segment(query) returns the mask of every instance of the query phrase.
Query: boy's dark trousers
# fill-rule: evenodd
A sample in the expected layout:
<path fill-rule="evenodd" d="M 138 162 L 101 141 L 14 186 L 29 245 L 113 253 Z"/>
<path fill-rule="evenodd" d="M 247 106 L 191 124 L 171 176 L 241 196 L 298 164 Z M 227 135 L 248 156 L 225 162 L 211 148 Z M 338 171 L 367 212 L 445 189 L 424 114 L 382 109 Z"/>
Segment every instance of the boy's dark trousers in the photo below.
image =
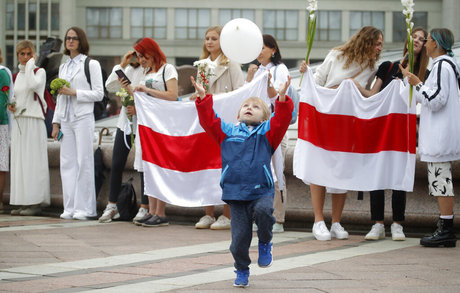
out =
<path fill-rule="evenodd" d="M 273 195 L 268 196 L 263 196 L 257 200 L 249 201 L 228 201 L 231 212 L 231 230 L 232 240 L 230 250 L 235 261 L 234 267 L 238 270 L 247 270 L 251 261 L 249 255 L 249 250 L 252 239 L 252 224 L 254 220 L 258 227 L 258 231 L 257 231 L 259 242 L 265 243 L 269 243 L 272 239 L 273 234 L 272 229 L 275 222 L 275 218 L 273 215 Z"/>

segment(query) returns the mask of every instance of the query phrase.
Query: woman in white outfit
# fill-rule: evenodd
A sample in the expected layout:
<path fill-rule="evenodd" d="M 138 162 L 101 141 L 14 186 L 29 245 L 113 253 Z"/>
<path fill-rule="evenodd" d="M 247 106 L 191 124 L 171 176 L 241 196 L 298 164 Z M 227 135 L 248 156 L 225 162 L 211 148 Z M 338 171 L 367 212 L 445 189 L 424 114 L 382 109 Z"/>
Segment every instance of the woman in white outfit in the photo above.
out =
<path fill-rule="evenodd" d="M 345 44 L 330 51 L 321 65 L 317 68 L 314 76 L 317 84 L 324 87 L 331 88 L 337 88 L 343 80 L 350 78 L 361 85 L 362 88 L 370 89 L 370 79 L 373 77 L 376 70 L 376 63 L 383 48 L 383 35 L 381 31 L 371 26 L 367 26 L 362 28 Z M 329 240 L 333 237 L 340 239 L 348 239 L 348 232 L 341 226 L 340 222 L 347 194 L 347 190 L 342 190 L 330 188 L 326 190 L 332 194 L 332 219 L 331 230 L 329 231 L 324 221 L 323 211 L 325 198 L 326 188 L 315 184 L 310 184 L 310 189 L 315 219 L 312 232 L 316 239 L 322 241 Z M 305 72 L 307 64 L 303 62 L 300 69 L 301 72 Z"/>
<path fill-rule="evenodd" d="M 263 36 L 263 48 L 257 59 L 259 66 L 253 64 L 249 66 L 246 82 L 250 82 L 259 75 L 269 71 L 270 73 L 270 79 L 267 88 L 267 92 L 269 99 L 265 101 L 270 109 L 274 109 L 275 100 L 278 95 L 278 91 L 288 81 L 289 71 L 285 64 L 282 63 L 280 50 L 274 37 L 265 33 Z M 273 227 L 273 232 L 276 233 L 284 232 L 285 212 L 285 201 L 287 198 L 287 189 L 283 172 L 284 170 L 284 159 L 287 147 L 287 135 L 285 135 L 280 145 L 273 155 L 272 162 L 276 179 L 275 185 L 274 208 L 274 216 L 276 221 Z M 253 230 L 257 230 L 257 225 L 254 225 Z"/>
<path fill-rule="evenodd" d="M 206 32 L 201 57 L 200 59 L 207 59 L 216 63 L 216 67 L 213 71 L 210 77 L 209 88 L 209 93 L 216 94 L 228 92 L 235 90 L 244 84 L 244 79 L 242 70 L 240 64 L 230 60 L 224 55 L 220 46 L 220 35 L 222 30 L 222 26 L 212 26 Z M 214 216 L 214 206 L 206 206 L 205 210 L 206 214 L 195 224 L 195 228 L 200 229 L 206 229 L 219 230 L 230 229 L 230 208 L 228 204 L 225 204 L 223 208 L 223 213 L 216 220 Z M 189 99 L 193 100 L 196 99 L 196 93 Z"/>
<path fill-rule="evenodd" d="M 425 45 L 427 54 L 433 61 L 432 69 L 427 79 L 424 83 L 414 74 L 400 66 L 404 76 L 408 78 L 408 82 L 415 87 L 414 95 L 417 102 L 421 104 L 418 151 L 421 161 L 427 162 L 428 168 L 428 187 L 430 195 L 436 197 L 440 213 L 436 231 L 432 234 L 421 239 L 420 244 L 427 247 L 456 247 L 456 237 L 453 225 L 454 219 L 454 194 L 451 167 L 451 162 L 460 159 L 460 122 L 458 118 L 460 114 L 460 102 L 459 98 L 460 80 L 460 67 L 454 56 L 452 49 L 454 42 L 454 37 L 451 31 L 445 28 L 431 30 Z"/>
<path fill-rule="evenodd" d="M 48 159 L 46 127 L 44 121 L 44 116 L 40 101 L 46 110 L 46 103 L 44 99 L 44 93 L 46 82 L 46 73 L 44 69 L 35 70 L 35 49 L 32 42 L 25 40 L 17 44 L 16 51 L 19 62 L 19 70 L 14 83 L 14 89 L 13 104 L 8 107 L 15 117 L 12 124 L 11 143 L 11 163 L 10 204 L 21 208 L 11 210 L 12 215 L 35 216 L 41 214 L 41 206 L 47 206 L 50 202 L 50 193 Z"/>
<path fill-rule="evenodd" d="M 66 80 L 70 83 L 70 87 L 65 86 L 59 90 L 56 103 L 56 108 L 53 119 L 53 126 L 52 137 L 57 140 L 61 128 L 62 134 L 60 156 L 60 166 L 63 194 L 64 211 L 60 217 L 66 219 L 86 220 L 96 217 L 96 204 L 94 170 L 93 142 L 94 132 L 94 102 L 101 101 L 104 95 L 102 74 L 99 62 L 95 60 L 89 60 L 90 85 L 87 80 L 84 69 L 84 65 L 89 49 L 89 44 L 85 33 L 81 28 L 72 27 L 66 31 L 64 54 L 70 56 L 69 60 L 60 66 L 59 77 Z"/>

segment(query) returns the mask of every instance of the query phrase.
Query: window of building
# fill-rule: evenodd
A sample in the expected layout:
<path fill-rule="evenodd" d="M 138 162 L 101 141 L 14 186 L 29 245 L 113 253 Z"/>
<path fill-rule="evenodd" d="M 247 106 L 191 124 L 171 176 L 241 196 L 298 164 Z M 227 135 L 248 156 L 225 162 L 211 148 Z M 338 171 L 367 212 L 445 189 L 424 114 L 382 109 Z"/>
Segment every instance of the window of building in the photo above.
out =
<path fill-rule="evenodd" d="M 175 39 L 202 39 L 207 29 L 210 25 L 210 9 L 175 9 Z"/>
<path fill-rule="evenodd" d="M 36 30 L 36 26 L 37 10 L 37 4 L 35 3 L 30 3 L 28 9 L 29 9 L 28 12 L 29 30 Z"/>
<path fill-rule="evenodd" d="M 263 10 L 263 33 L 272 35 L 278 40 L 297 40 L 298 36 L 298 10 Z"/>
<path fill-rule="evenodd" d="M 319 10 L 317 13 L 318 15 L 317 24 L 317 28 L 315 36 L 315 40 L 328 41 L 341 41 L 341 30 L 342 16 L 341 11 L 323 11 Z"/>
<path fill-rule="evenodd" d="M 365 26 L 373 26 L 378 29 L 380 29 L 384 34 L 385 20 L 384 22 L 385 13 L 381 11 L 350 11 L 350 36 L 354 35 L 361 28 Z"/>
<path fill-rule="evenodd" d="M 17 30 L 25 30 L 26 26 L 25 24 L 26 16 L 26 7 L 28 8 L 28 30 L 37 30 L 37 18 L 39 15 L 39 29 L 43 31 L 48 31 L 48 16 L 50 13 L 51 19 L 51 24 L 50 29 L 55 31 L 59 30 L 59 2 L 51 2 L 51 11 L 48 10 L 48 2 L 41 1 L 39 6 L 39 10 L 37 12 L 37 3 L 35 2 L 29 1 L 28 6 L 24 3 L 17 3 L 18 18 L 17 21 Z M 14 1 L 8 1 L 6 4 L 6 13 L 5 18 L 6 30 L 14 30 L 15 26 L 14 19 L 14 13 L 15 5 Z"/>
<path fill-rule="evenodd" d="M 122 38 L 122 8 L 97 8 L 91 7 L 86 9 L 86 20 L 87 26 L 86 31 L 88 38 Z"/>
<path fill-rule="evenodd" d="M 6 22 L 6 30 L 13 30 L 14 28 L 14 3 L 12 2 L 7 2 L 6 7 L 6 18 L 5 16 Z"/>
<path fill-rule="evenodd" d="M 407 29 L 406 24 L 405 15 L 400 12 L 393 12 L 393 42 L 404 42 L 407 36 Z M 427 29 L 427 12 L 414 12 L 413 16 L 412 21 L 415 27 L 420 26 Z"/>
<path fill-rule="evenodd" d="M 250 9 L 220 9 L 219 12 L 219 22 L 222 26 L 224 25 L 231 20 L 237 18 L 245 18 L 250 20 L 254 22 L 255 18 L 255 14 L 254 10 Z"/>
<path fill-rule="evenodd" d="M 131 37 L 136 39 L 144 37 L 149 37 L 155 39 L 166 39 L 167 15 L 167 10 L 164 8 L 131 8 Z"/>

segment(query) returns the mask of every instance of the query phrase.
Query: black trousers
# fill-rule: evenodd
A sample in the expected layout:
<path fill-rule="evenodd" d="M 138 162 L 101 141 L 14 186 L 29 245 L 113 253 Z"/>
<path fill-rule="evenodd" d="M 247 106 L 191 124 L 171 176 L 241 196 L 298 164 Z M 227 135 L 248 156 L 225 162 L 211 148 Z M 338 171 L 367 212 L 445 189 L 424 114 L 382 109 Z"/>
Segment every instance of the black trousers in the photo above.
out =
<path fill-rule="evenodd" d="M 371 216 L 371 220 L 378 221 L 384 221 L 384 213 L 385 199 L 384 190 L 370 191 L 370 200 Z M 393 221 L 400 222 L 405 220 L 406 195 L 405 191 L 392 190 L 392 203 Z"/>
<path fill-rule="evenodd" d="M 109 202 L 117 202 L 119 193 L 120 193 L 122 181 L 122 176 L 126 163 L 130 150 L 125 144 L 125 139 L 128 144 L 131 148 L 131 139 L 130 135 L 124 135 L 124 132 L 117 127 L 117 132 L 115 138 L 113 149 L 112 160 L 112 165 L 110 177 L 110 181 Z M 142 204 L 148 205 L 148 197 L 144 193 L 144 184 L 143 173 L 139 173 L 141 180 L 141 192 L 142 196 L 141 201 Z"/>

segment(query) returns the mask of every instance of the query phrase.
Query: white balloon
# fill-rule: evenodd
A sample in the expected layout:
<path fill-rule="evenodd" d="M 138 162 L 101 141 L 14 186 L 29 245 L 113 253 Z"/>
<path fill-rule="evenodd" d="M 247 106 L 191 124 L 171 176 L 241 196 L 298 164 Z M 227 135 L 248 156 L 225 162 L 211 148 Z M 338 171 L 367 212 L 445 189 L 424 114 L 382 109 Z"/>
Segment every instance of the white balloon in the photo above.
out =
<path fill-rule="evenodd" d="M 258 26 L 248 19 L 238 18 L 228 22 L 223 28 L 220 35 L 220 45 L 223 52 L 229 59 L 238 63 L 242 64 L 251 62 L 259 56 L 263 46 L 263 41 L 262 34 Z"/>

